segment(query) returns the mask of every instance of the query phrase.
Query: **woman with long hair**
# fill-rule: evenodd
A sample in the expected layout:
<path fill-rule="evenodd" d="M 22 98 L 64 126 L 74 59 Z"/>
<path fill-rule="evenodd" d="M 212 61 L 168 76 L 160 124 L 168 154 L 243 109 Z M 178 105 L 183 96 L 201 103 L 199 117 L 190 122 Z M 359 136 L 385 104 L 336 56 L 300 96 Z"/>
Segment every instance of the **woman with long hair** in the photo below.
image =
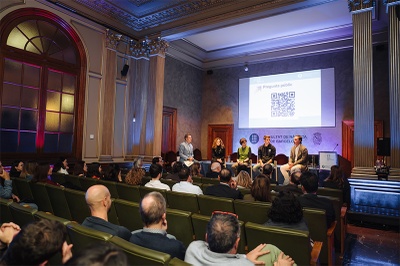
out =
<path fill-rule="evenodd" d="M 269 178 L 265 175 L 263 174 L 259 174 L 254 180 L 252 184 L 250 191 L 252 193 L 244 195 L 244 200 L 255 201 L 271 202 L 270 182 Z"/>
<path fill-rule="evenodd" d="M 53 170 L 49 163 L 45 162 L 41 163 L 39 163 L 36 169 L 35 175 L 34 176 L 32 180 L 33 183 L 38 182 L 44 183 L 57 186 L 61 186 L 61 185 L 51 180 L 52 170 Z"/>
<path fill-rule="evenodd" d="M 102 168 L 99 162 L 94 162 L 90 164 L 89 163 L 88 168 L 87 177 L 97 179 L 102 179 L 103 175 L 102 172 Z"/>
<path fill-rule="evenodd" d="M 236 177 L 236 181 L 238 189 L 239 188 L 251 188 L 252 186 L 252 181 L 250 176 L 248 172 L 243 170 L 239 172 L 239 173 Z"/>
<path fill-rule="evenodd" d="M 347 206 L 350 206 L 350 185 L 348 180 L 345 176 L 342 167 L 336 165 L 332 165 L 334 166 L 331 166 L 331 171 L 329 177 L 324 180 L 323 185 L 325 187 L 335 189 L 339 189 L 343 191 L 343 202 L 347 204 Z"/>
<path fill-rule="evenodd" d="M 212 147 L 212 158 L 211 162 L 215 162 L 215 161 L 219 162 L 223 167 L 225 164 L 225 147 L 221 138 L 217 137 L 216 137 L 213 142 Z"/>
<path fill-rule="evenodd" d="M 191 170 L 191 174 L 193 178 L 193 176 L 196 177 L 202 177 L 203 175 L 201 173 L 201 164 L 198 162 L 194 162 L 190 168 Z"/>
<path fill-rule="evenodd" d="M 73 175 L 78 176 L 85 177 L 87 175 L 87 171 L 88 171 L 87 165 L 85 161 L 77 161 L 74 166 L 73 173 Z"/>

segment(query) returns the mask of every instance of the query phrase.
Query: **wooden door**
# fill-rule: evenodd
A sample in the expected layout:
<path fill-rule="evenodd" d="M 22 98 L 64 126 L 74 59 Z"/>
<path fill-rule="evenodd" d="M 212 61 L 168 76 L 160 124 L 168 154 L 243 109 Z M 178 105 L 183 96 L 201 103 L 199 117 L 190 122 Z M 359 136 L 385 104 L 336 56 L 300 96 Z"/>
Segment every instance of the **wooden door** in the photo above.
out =
<path fill-rule="evenodd" d="M 353 119 L 348 121 L 342 121 L 342 154 L 343 158 L 344 158 L 351 162 L 351 166 L 353 169 L 354 165 L 354 123 Z M 375 155 L 374 162 L 377 158 L 376 159 L 377 150 L 377 138 L 382 137 L 383 137 L 383 121 L 375 121 L 374 124 L 374 157 Z"/>
<path fill-rule="evenodd" d="M 211 161 L 212 155 L 212 146 L 213 140 L 217 137 L 221 138 L 225 146 L 226 153 L 226 157 L 230 155 L 232 153 L 233 129 L 233 124 L 214 124 L 212 125 L 208 125 L 208 134 L 207 159 Z"/>
<path fill-rule="evenodd" d="M 168 151 L 172 151 L 176 152 L 176 133 L 177 113 L 177 109 L 175 108 L 165 107 L 164 105 L 163 109 L 162 130 L 162 151 L 161 149 L 162 154 L 166 154 Z"/>

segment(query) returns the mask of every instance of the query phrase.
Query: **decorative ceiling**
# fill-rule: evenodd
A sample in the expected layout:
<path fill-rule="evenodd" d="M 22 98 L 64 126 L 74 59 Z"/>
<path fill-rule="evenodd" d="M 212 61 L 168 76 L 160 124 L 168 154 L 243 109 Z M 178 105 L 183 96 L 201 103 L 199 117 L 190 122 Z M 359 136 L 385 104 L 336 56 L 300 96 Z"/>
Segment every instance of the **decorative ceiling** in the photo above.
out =
<path fill-rule="evenodd" d="M 187 1 L 183 0 L 47 0 L 48 3 L 64 10 L 78 14 L 138 41 L 148 38 L 161 37 L 170 43 L 168 54 L 196 67 L 203 69 L 217 68 L 262 62 L 304 55 L 352 48 L 352 19 L 348 7 L 347 0 L 191 0 Z M 376 15 L 374 28 L 375 32 L 385 32 L 386 23 L 378 20 Z M 379 43 L 384 35 L 375 37 Z M 378 5 L 376 12 L 382 11 Z"/>

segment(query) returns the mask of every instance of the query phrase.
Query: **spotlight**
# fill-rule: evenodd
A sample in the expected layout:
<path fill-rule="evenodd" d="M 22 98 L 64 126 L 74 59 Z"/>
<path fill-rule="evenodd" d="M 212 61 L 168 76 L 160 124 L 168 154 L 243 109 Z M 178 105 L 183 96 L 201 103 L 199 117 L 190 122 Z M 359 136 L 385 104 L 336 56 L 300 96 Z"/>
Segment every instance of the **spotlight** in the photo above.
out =
<path fill-rule="evenodd" d="M 245 72 L 248 72 L 249 69 L 247 64 L 245 64 L 244 69 Z"/>

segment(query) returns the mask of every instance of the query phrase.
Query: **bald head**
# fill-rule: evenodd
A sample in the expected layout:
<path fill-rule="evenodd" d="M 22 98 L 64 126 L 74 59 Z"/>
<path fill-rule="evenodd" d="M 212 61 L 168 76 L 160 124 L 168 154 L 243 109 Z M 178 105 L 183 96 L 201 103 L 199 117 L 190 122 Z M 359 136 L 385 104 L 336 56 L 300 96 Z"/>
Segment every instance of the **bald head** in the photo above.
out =
<path fill-rule="evenodd" d="M 90 187 L 89 188 L 86 193 L 85 198 L 88 205 L 91 210 L 101 206 L 103 204 L 103 200 L 110 197 L 110 193 L 108 189 L 108 188 L 103 185 L 94 185 Z"/>
<path fill-rule="evenodd" d="M 142 220 L 145 226 L 147 226 L 159 223 L 162 220 L 163 216 L 166 212 L 166 202 L 163 196 L 158 192 L 152 192 L 145 195 L 140 204 L 140 212 Z"/>
<path fill-rule="evenodd" d="M 218 172 L 218 174 L 221 170 L 221 164 L 218 162 L 213 162 L 211 165 L 211 170 L 214 172 Z"/>

